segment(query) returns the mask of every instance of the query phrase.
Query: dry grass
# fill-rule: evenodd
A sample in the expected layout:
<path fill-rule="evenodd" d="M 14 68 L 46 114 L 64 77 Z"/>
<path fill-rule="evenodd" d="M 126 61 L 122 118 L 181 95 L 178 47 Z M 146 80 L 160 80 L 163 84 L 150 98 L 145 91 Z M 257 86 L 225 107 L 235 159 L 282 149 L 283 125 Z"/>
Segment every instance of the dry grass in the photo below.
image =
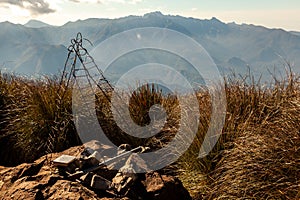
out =
<path fill-rule="evenodd" d="M 236 128 L 236 135 L 234 139 L 224 144 L 229 147 L 222 152 L 222 157 L 210 174 L 211 182 L 211 189 L 206 196 L 209 199 L 300 199 L 300 107 L 299 78 L 289 74 L 289 78 L 285 81 L 277 82 L 273 88 L 269 89 L 264 89 L 252 86 L 248 92 L 244 93 L 249 87 L 242 87 L 239 93 L 228 91 L 229 97 L 234 100 L 242 92 L 249 101 L 244 108 L 247 112 L 231 115 L 239 118 L 243 121 L 238 121 L 238 125 L 243 128 Z M 242 86 L 235 85 L 234 89 Z M 234 88 L 230 86 L 228 89 Z"/>
<path fill-rule="evenodd" d="M 209 93 L 205 90 L 200 88 L 197 94 L 200 112 L 200 122 L 197 135 L 189 149 L 179 160 L 175 165 L 177 169 L 177 174 L 195 199 L 300 199 L 300 191 L 300 89 L 299 78 L 290 72 L 286 80 L 277 81 L 272 87 L 264 87 L 253 82 L 248 83 L 244 80 L 226 79 L 226 90 L 227 108 L 226 119 L 222 134 L 217 144 L 211 153 L 206 158 L 198 159 L 198 154 L 204 137 L 210 123 L 211 107 Z M 5 146 L 1 145 L 1 160 L 8 162 L 22 156 L 23 160 L 17 162 L 29 161 L 49 151 L 58 151 L 79 143 L 75 129 L 72 121 L 71 108 L 71 89 L 65 85 L 61 86 L 55 78 L 31 81 L 23 78 L 1 75 L 0 80 L 0 110 L 1 144 L 9 143 Z M 139 125 L 146 125 L 150 123 L 150 119 L 148 115 L 149 109 L 153 104 L 161 104 L 167 112 L 167 121 L 163 129 L 156 135 L 150 138 L 142 139 L 135 138 L 123 132 L 114 121 L 110 108 L 110 104 L 100 92 L 96 94 L 96 109 L 99 121 L 106 134 L 115 144 L 128 143 L 134 146 L 141 145 L 149 146 L 155 149 L 160 148 L 169 142 L 174 136 L 180 126 L 180 107 L 176 96 L 166 96 L 154 86 L 143 86 L 131 95 L 129 108 L 132 119 Z M 7 156 L 9 151 L 14 156 Z M 189 112 L 188 107 L 182 109 Z"/>
<path fill-rule="evenodd" d="M 287 80 L 278 81 L 271 87 L 263 88 L 261 85 L 253 83 L 247 85 L 245 81 L 239 81 L 227 80 L 226 84 L 227 106 L 227 113 L 225 125 L 223 129 L 223 134 L 220 139 L 218 144 L 208 157 L 201 160 L 197 160 L 198 164 L 192 163 L 193 168 L 191 170 L 188 160 L 193 154 L 197 154 L 197 148 L 201 143 L 201 139 L 195 141 L 191 148 L 192 150 L 185 155 L 180 164 L 181 168 L 186 169 L 178 176 L 183 180 L 194 180 L 189 182 L 184 181 L 186 187 L 189 188 L 195 199 L 298 199 L 300 198 L 300 91 L 299 78 L 289 72 Z M 202 137 L 201 133 L 206 130 L 199 126 L 198 138 Z M 190 175 L 197 172 L 201 175 L 196 178 L 191 178 Z M 193 187 L 200 192 L 197 195 Z M 207 119 L 203 122 L 207 125 Z M 207 116 L 210 114 L 202 113 Z"/>
<path fill-rule="evenodd" d="M 160 148 L 172 139 L 178 127 L 178 121 L 180 117 L 177 112 L 179 107 L 178 102 L 176 97 L 171 95 L 165 96 L 161 93 L 163 92 L 153 85 L 144 85 L 139 87 L 137 91 L 132 91 L 129 102 L 129 110 L 132 121 L 140 126 L 145 126 L 149 124 L 151 120 L 149 116 L 149 110 L 152 105 L 159 104 L 163 106 L 166 111 L 167 115 L 167 119 L 166 123 L 164 127 L 158 134 L 153 137 L 148 138 L 144 139 L 131 136 L 127 134 L 119 128 L 114 119 L 111 109 L 111 104 L 104 96 L 101 92 L 97 93 L 96 98 L 96 110 L 99 122 L 102 128 L 110 140 L 117 145 L 127 143 L 133 146 L 150 146 L 153 150 Z M 129 95 L 127 93 L 120 95 Z M 122 114 L 122 110 L 118 112 Z M 111 93 L 107 95 L 110 97 Z"/>
<path fill-rule="evenodd" d="M 56 78 L 46 78 L 42 80 L 31 80 L 24 78 L 7 75 L 1 76 L 1 90 L 4 95 L 3 99 L 4 103 L 1 110 L 2 116 L 2 122 L 3 126 L 1 136 L 1 143 L 9 142 L 9 146 L 2 146 L 1 157 L 2 163 L 6 165 L 12 165 L 23 162 L 29 162 L 47 153 L 55 151 L 61 151 L 73 145 L 81 144 L 76 134 L 75 128 L 72 121 L 71 89 L 63 85 L 59 85 Z"/>

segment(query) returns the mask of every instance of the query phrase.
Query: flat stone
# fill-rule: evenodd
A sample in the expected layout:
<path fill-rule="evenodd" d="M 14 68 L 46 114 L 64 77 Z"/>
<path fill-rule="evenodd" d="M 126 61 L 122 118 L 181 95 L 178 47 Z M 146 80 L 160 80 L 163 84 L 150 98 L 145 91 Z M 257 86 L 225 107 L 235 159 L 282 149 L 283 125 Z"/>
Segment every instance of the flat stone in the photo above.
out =
<path fill-rule="evenodd" d="M 76 157 L 67 155 L 63 155 L 59 157 L 54 160 L 53 161 L 53 165 L 57 167 L 57 166 L 66 167 L 70 164 L 76 160 Z"/>

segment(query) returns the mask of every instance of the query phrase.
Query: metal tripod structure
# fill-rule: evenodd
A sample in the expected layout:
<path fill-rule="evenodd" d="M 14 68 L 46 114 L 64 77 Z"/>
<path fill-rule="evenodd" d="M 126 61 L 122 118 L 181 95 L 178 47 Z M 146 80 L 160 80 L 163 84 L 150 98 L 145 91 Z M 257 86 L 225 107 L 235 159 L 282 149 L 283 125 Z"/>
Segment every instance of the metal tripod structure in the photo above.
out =
<path fill-rule="evenodd" d="M 86 41 L 92 45 L 90 41 L 82 37 L 82 34 L 79 32 L 75 38 L 71 40 L 71 44 L 68 48 L 68 53 L 67 58 L 65 62 L 64 68 L 59 82 L 60 86 L 57 91 L 57 104 L 59 109 L 63 108 L 63 104 L 65 100 L 66 94 L 68 89 L 66 88 L 73 87 L 75 83 L 77 87 L 76 93 L 79 91 L 78 97 L 81 99 L 80 103 L 87 103 L 86 99 L 89 99 L 91 94 L 95 95 L 99 92 L 102 92 L 103 97 L 111 104 L 111 99 L 109 94 L 114 91 L 114 89 L 110 82 L 106 79 L 102 70 L 98 67 L 93 58 L 83 46 L 83 41 Z M 56 142 L 56 138 L 54 133 L 49 133 L 49 138 L 46 145 L 47 149 L 47 153 L 52 153 Z M 85 114 L 91 117 L 91 113 L 90 109 L 85 109 Z M 117 110 L 117 114 L 124 120 L 125 119 L 121 116 L 122 111 Z M 65 126 L 58 120 L 59 126 Z M 57 115 L 59 115 L 63 111 L 57 111 Z M 116 93 L 117 98 L 121 99 L 120 96 Z M 85 105 L 82 105 L 83 109 L 84 109 Z M 92 76 L 91 72 L 94 72 Z M 85 84 L 78 84 L 83 83 Z"/>
<path fill-rule="evenodd" d="M 74 80 L 76 85 L 79 90 L 79 95 L 81 99 L 81 103 L 86 104 L 90 99 L 91 95 L 95 95 L 101 92 L 103 96 L 111 105 L 116 110 L 116 114 L 120 116 L 120 118 L 128 129 L 128 125 L 125 119 L 122 114 L 125 112 L 121 108 L 117 109 L 112 103 L 111 100 L 110 93 L 114 91 L 114 88 L 110 82 L 105 77 L 103 72 L 97 65 L 95 61 L 92 56 L 88 53 L 87 49 L 83 47 L 83 41 L 85 40 L 92 45 L 90 41 L 82 37 L 82 34 L 79 32 L 76 37 L 76 38 L 71 40 L 71 44 L 68 48 L 68 55 L 65 63 L 63 72 L 60 83 L 61 85 L 64 84 L 68 87 L 71 81 Z M 115 93 L 115 97 L 121 101 L 122 99 L 119 94 Z M 89 108 L 85 113 L 91 116 Z M 84 84 L 80 84 L 82 80 Z M 90 109 L 95 109 L 94 107 Z"/>
<path fill-rule="evenodd" d="M 78 32 L 76 38 L 71 40 L 71 44 L 68 48 L 68 55 L 65 63 L 61 80 L 59 84 L 63 84 L 64 79 L 68 81 L 66 83 L 68 86 L 72 78 L 77 79 L 82 79 L 87 80 L 89 89 L 94 87 L 92 86 L 96 86 L 102 92 L 106 99 L 110 102 L 110 97 L 109 99 L 108 93 L 114 90 L 114 89 L 110 82 L 105 78 L 102 70 L 98 67 L 93 58 L 88 52 L 86 48 L 83 47 L 83 42 L 84 40 L 88 42 L 92 45 L 90 41 L 82 37 L 82 33 Z M 93 74 L 93 76 L 90 72 L 95 69 L 97 73 Z M 78 88 L 81 90 L 88 89 L 86 88 Z"/>

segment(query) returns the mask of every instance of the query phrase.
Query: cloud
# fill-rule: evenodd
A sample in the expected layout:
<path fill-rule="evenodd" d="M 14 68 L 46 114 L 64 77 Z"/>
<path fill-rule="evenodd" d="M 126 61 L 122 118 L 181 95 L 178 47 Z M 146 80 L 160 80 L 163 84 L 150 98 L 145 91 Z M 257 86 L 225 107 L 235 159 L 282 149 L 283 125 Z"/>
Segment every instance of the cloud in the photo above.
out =
<path fill-rule="evenodd" d="M 114 3 L 129 4 L 136 4 L 141 2 L 144 0 L 69 0 L 69 1 L 77 3 L 98 3 L 105 4 Z"/>
<path fill-rule="evenodd" d="M 127 2 L 130 4 L 134 4 L 134 5 L 138 3 L 142 2 L 142 0 L 131 0 Z"/>
<path fill-rule="evenodd" d="M 77 3 L 101 3 L 101 0 L 69 0 L 69 1 Z"/>
<path fill-rule="evenodd" d="M 24 9 L 30 11 L 31 14 L 35 15 L 46 14 L 55 12 L 55 10 L 51 8 L 48 2 L 44 0 L 0 0 L 0 6 L 1 4 L 3 5 L 16 6 Z"/>
<path fill-rule="evenodd" d="M 3 8 L 9 8 L 16 11 L 17 10 L 24 12 L 28 12 L 32 15 L 40 15 L 44 14 L 53 13 L 60 9 L 57 5 L 58 4 L 69 2 L 78 3 L 89 3 L 100 4 L 104 4 L 106 5 L 111 3 L 128 4 L 132 4 L 134 5 L 143 1 L 144 0 L 0 0 L 0 6 Z"/>

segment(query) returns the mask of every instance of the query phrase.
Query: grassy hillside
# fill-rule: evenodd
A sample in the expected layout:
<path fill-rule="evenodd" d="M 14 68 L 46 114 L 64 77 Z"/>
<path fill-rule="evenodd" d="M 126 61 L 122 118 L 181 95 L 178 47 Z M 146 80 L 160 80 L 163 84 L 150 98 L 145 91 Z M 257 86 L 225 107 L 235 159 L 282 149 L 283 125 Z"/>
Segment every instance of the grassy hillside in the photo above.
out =
<path fill-rule="evenodd" d="M 222 135 L 214 149 L 208 156 L 202 159 L 197 158 L 204 135 L 207 131 L 210 119 L 211 108 L 209 95 L 207 91 L 200 89 L 197 93 L 201 115 L 197 136 L 187 152 L 173 166 L 177 174 L 195 199 L 204 197 L 206 199 L 295 199 L 300 198 L 300 90 L 299 77 L 290 73 L 286 80 L 277 81 L 273 87 L 264 87 L 257 83 L 246 84 L 250 81 L 226 80 L 227 113 Z M 60 151 L 69 147 L 80 144 L 80 140 L 77 136 L 74 124 L 72 120 L 72 94 L 71 87 L 65 83 L 59 84 L 59 79 L 54 77 L 41 80 L 31 80 L 10 75 L 1 74 L 0 80 L 0 165 L 15 165 L 22 162 L 29 162 L 49 152 Z M 162 147 L 175 135 L 179 125 L 180 115 L 178 115 L 179 104 L 176 96 L 164 96 L 158 89 L 151 86 L 143 86 L 132 95 L 130 102 L 131 117 L 138 125 L 144 125 L 149 123 L 148 109 L 154 104 L 159 103 L 167 110 L 167 122 L 162 131 L 152 138 L 136 140 L 121 131 L 115 124 L 107 101 L 101 93 L 97 94 L 96 109 L 100 124 L 108 136 L 116 144 L 127 142 L 133 145 L 146 145 L 154 149 Z"/>

